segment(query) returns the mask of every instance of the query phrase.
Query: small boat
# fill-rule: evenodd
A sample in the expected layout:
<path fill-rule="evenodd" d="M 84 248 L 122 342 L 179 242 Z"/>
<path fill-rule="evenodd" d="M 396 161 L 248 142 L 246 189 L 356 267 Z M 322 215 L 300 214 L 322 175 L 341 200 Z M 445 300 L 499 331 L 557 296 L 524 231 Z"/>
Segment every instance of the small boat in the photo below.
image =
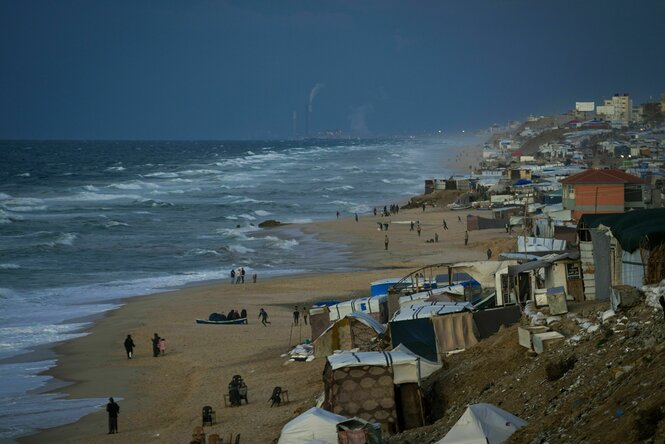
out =
<path fill-rule="evenodd" d="M 214 324 L 218 325 L 239 324 L 247 324 L 248 322 L 247 318 L 245 317 L 246 318 L 241 318 L 230 320 L 226 320 L 216 321 L 201 319 L 196 319 L 196 323 L 199 324 Z"/>

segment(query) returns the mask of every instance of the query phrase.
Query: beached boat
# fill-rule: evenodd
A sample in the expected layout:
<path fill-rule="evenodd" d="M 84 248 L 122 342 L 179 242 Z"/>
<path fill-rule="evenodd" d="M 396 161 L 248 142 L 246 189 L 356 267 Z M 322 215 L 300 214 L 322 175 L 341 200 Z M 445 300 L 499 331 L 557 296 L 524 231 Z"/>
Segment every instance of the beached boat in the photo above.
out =
<path fill-rule="evenodd" d="M 247 324 L 248 322 L 247 318 L 239 318 L 237 319 L 230 320 L 212 321 L 214 320 L 197 319 L 196 322 L 198 324 L 215 324 L 219 325 L 232 324 Z"/>

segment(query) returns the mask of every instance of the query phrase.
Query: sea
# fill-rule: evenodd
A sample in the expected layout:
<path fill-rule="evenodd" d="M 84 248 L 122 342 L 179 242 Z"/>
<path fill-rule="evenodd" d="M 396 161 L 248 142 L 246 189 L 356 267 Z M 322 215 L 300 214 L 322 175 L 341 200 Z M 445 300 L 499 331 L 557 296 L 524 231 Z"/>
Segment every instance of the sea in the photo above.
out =
<path fill-rule="evenodd" d="M 403 205 L 412 196 L 423 193 L 425 178 L 443 178 L 457 172 L 447 166 L 462 148 L 479 143 L 478 136 L 452 137 L 439 136 L 377 139 L 249 141 L 0 141 L 0 382 L 0 442 L 35 432 L 35 427 L 50 428 L 75 421 L 105 404 L 106 399 L 69 399 L 55 389 L 59 383 L 43 372 L 57 364 L 57 357 L 33 351 L 84 335 L 93 317 L 120 306 L 122 299 L 212 281 L 228 281 L 231 268 L 244 267 L 249 277 L 256 272 L 260 278 L 298 273 L 344 271 L 354 268 L 343 245 L 329 244 L 291 225 L 275 229 L 260 229 L 258 224 L 269 219 L 288 224 L 304 224 L 341 217 L 362 216 L 391 203 Z"/>

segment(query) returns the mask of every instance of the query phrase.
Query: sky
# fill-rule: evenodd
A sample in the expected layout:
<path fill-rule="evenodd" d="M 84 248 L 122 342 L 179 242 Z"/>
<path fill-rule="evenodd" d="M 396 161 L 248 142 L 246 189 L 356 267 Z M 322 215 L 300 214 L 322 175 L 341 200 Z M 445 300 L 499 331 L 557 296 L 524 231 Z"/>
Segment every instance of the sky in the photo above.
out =
<path fill-rule="evenodd" d="M 534 114 L 558 114 L 574 107 L 576 101 L 600 101 L 617 93 L 629 93 L 637 103 L 659 98 L 665 89 L 665 0 L 569 0 L 547 1 L 521 0 L 302 0 L 0 0 L 0 139 L 153 139 L 208 140 L 287 138 L 296 135 L 336 129 L 357 136 L 450 132 L 481 128 Z"/>

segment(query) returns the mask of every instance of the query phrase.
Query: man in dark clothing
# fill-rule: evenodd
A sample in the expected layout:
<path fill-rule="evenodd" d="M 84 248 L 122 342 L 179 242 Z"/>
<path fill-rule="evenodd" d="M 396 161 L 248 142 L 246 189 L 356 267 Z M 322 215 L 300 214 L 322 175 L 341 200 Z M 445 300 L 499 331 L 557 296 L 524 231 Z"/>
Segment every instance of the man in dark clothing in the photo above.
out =
<path fill-rule="evenodd" d="M 664 315 L 665 317 L 665 297 L 661 295 L 659 299 L 659 302 L 662 308 L 663 308 Z"/>
<path fill-rule="evenodd" d="M 135 345 L 131 336 L 131 335 L 128 334 L 124 342 L 124 345 L 128 359 L 132 359 L 133 355 L 133 349 Z"/>
<path fill-rule="evenodd" d="M 153 357 L 158 357 L 160 353 L 159 346 L 160 338 L 158 334 L 154 332 L 154 335 L 151 341 L 152 341 Z"/>
<path fill-rule="evenodd" d="M 108 434 L 118 433 L 117 417 L 120 409 L 118 404 L 114 402 L 114 398 L 109 398 L 109 402 L 106 407 L 106 411 L 108 412 L 109 422 L 109 430 Z"/>
<path fill-rule="evenodd" d="M 265 328 L 266 324 L 271 324 L 270 320 L 269 322 L 268 319 L 268 315 L 266 311 L 262 308 L 261 308 L 259 313 L 259 317 L 261 320 L 261 322 Z"/>
<path fill-rule="evenodd" d="M 492 250 L 489 248 L 488 247 L 486 254 L 487 252 L 487 260 L 490 260 L 492 256 Z"/>
<path fill-rule="evenodd" d="M 244 267 L 241 267 L 241 283 L 245 284 L 244 283 L 245 279 L 245 275 L 246 273 Z"/>
<path fill-rule="evenodd" d="M 299 306 L 295 306 L 293 314 L 293 322 L 295 326 L 299 325 L 299 319 L 300 313 L 298 307 Z"/>

